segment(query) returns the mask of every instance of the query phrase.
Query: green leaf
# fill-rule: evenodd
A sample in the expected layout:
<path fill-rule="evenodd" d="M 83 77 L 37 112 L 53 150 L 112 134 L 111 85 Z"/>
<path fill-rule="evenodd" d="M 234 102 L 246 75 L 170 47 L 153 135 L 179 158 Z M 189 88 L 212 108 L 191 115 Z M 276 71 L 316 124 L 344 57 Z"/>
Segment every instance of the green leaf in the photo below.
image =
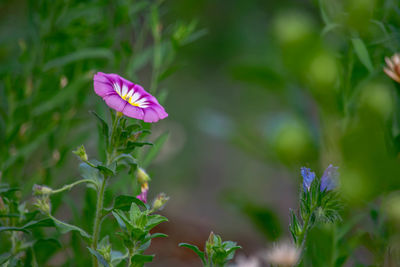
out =
<path fill-rule="evenodd" d="M 20 231 L 28 233 L 29 232 L 25 229 L 20 227 L 0 227 L 0 232 L 7 231 Z"/>
<path fill-rule="evenodd" d="M 190 249 L 196 253 L 200 258 L 201 259 L 203 264 L 205 265 L 206 263 L 204 252 L 200 251 L 200 250 L 197 246 L 185 243 L 181 243 L 180 242 L 179 247 L 185 247 Z"/>
<path fill-rule="evenodd" d="M 55 226 L 53 220 L 49 218 L 48 218 L 37 221 L 31 221 L 24 225 L 23 228 L 26 229 L 30 229 L 38 227 L 53 227 Z"/>
<path fill-rule="evenodd" d="M 109 212 L 112 210 L 118 210 L 129 211 L 129 210 L 131 207 L 132 203 L 134 203 L 138 206 L 142 208 L 147 209 L 146 205 L 140 200 L 133 196 L 124 195 L 120 195 L 115 198 L 113 206 L 109 209 L 105 211 Z"/>
<path fill-rule="evenodd" d="M 158 154 L 163 145 L 168 138 L 169 137 L 169 133 L 167 132 L 157 138 L 157 139 L 154 143 L 154 144 L 149 150 L 144 158 L 142 163 L 142 167 L 144 168 L 148 167 L 148 166 L 151 162 Z"/>
<path fill-rule="evenodd" d="M 7 261 L 12 257 L 12 254 L 8 252 L 1 254 L 0 257 L 0 264 L 3 264 Z"/>
<path fill-rule="evenodd" d="M 39 227 L 53 227 L 54 225 L 53 221 L 50 219 L 48 218 L 37 221 L 31 221 L 21 227 L 0 227 L 0 232 L 7 231 L 19 231 L 28 233 L 28 230 L 31 229 Z"/>
<path fill-rule="evenodd" d="M 113 266 L 117 266 L 121 261 L 127 257 L 127 255 L 122 253 L 123 252 L 112 250 L 111 253 L 111 263 Z"/>
<path fill-rule="evenodd" d="M 137 160 L 130 154 L 122 154 L 118 156 L 114 159 L 115 162 L 119 162 L 120 160 L 124 160 L 127 164 L 132 165 L 137 165 Z"/>
<path fill-rule="evenodd" d="M 106 177 L 115 176 L 115 171 L 114 171 L 111 169 L 105 166 L 101 165 L 97 165 L 96 168 Z"/>
<path fill-rule="evenodd" d="M 151 239 L 156 238 L 163 237 L 167 237 L 169 236 L 163 233 L 155 233 L 150 236 Z"/>
<path fill-rule="evenodd" d="M 106 147 L 108 147 L 109 141 L 109 128 L 107 123 L 94 111 L 90 111 L 90 113 L 91 113 L 97 118 L 100 123 L 102 131 L 102 133 L 104 137 L 107 144 L 106 143 Z"/>
<path fill-rule="evenodd" d="M 79 168 L 81 175 L 83 178 L 92 180 L 98 183 L 99 177 L 99 171 L 96 169 L 92 167 L 85 163 L 81 163 L 79 166 Z"/>
<path fill-rule="evenodd" d="M 114 217 L 117 221 L 120 227 L 120 228 L 125 230 L 127 229 L 127 225 L 131 225 L 129 220 L 128 219 L 125 215 L 123 211 L 119 210 L 114 210 L 116 211 L 112 211 L 112 213 Z"/>
<path fill-rule="evenodd" d="M 139 207 L 133 202 L 132 201 L 131 206 L 129 212 L 129 217 L 131 222 L 135 222 L 139 219 L 142 214 L 142 213 Z"/>
<path fill-rule="evenodd" d="M 146 230 L 141 229 L 137 227 L 133 227 L 130 231 L 131 238 L 136 241 L 140 241 L 140 242 L 144 241 L 145 238 L 148 233 Z"/>
<path fill-rule="evenodd" d="M 153 261 L 154 255 L 135 255 L 131 257 L 132 266 L 135 267 L 142 267 L 145 263 Z"/>
<path fill-rule="evenodd" d="M 358 57 L 361 62 L 369 71 L 369 72 L 373 72 L 373 66 L 367 49 L 366 46 L 362 40 L 363 39 L 357 38 L 353 38 L 352 41 L 353 46 Z"/>
<path fill-rule="evenodd" d="M 149 215 L 148 217 L 148 221 L 146 227 L 146 229 L 150 230 L 159 224 L 163 222 L 167 222 L 169 220 L 165 217 L 157 214 L 153 215 Z"/>
<path fill-rule="evenodd" d="M 86 240 L 89 241 L 91 240 L 91 236 L 88 234 L 82 229 L 74 225 L 73 225 L 53 219 L 54 223 L 55 221 L 56 226 L 62 234 L 72 231 L 76 231 L 79 232 L 82 237 Z"/>
<path fill-rule="evenodd" d="M 9 187 L 9 185 L 7 184 L 0 184 L 0 196 L 3 196 L 10 197 L 10 195 L 14 192 L 19 191 L 19 188 L 15 187 Z"/>
<path fill-rule="evenodd" d="M 118 147 L 118 151 L 128 153 L 132 152 L 136 147 L 142 147 L 146 145 L 153 146 L 153 143 L 147 142 L 138 142 L 128 141 L 127 145 L 125 147 L 119 148 Z"/>
<path fill-rule="evenodd" d="M 85 48 L 87 49 L 82 49 L 64 56 L 51 60 L 44 65 L 43 70 L 44 71 L 46 71 L 52 68 L 59 67 L 61 67 L 70 63 L 77 61 L 89 59 L 104 58 L 104 59 L 113 60 L 114 58 L 113 54 L 109 49 L 99 48 Z"/>
<path fill-rule="evenodd" d="M 99 262 L 105 267 L 110 267 L 109 263 L 105 260 L 103 256 L 97 251 L 92 249 L 93 248 L 87 247 L 91 254 L 95 256 L 97 258 L 98 262 Z"/>

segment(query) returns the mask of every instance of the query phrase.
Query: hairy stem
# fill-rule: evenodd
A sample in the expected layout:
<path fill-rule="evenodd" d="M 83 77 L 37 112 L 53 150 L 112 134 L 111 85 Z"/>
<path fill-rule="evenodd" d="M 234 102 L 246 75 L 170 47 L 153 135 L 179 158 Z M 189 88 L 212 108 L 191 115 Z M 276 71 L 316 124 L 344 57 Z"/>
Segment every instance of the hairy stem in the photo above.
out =
<path fill-rule="evenodd" d="M 101 186 L 99 191 L 98 192 L 97 199 L 96 212 L 93 231 L 92 245 L 92 249 L 95 250 L 97 249 L 97 245 L 99 237 L 101 225 L 102 214 L 104 198 L 104 194 L 106 182 L 106 177 L 104 177 L 101 183 Z M 97 258 L 93 256 L 93 266 L 97 267 L 98 263 Z"/>
<path fill-rule="evenodd" d="M 97 245 L 99 238 L 101 227 L 101 222 L 103 218 L 104 193 L 105 192 L 106 182 L 108 177 L 104 176 L 101 182 L 100 188 L 96 188 L 98 189 L 97 199 L 96 212 L 93 231 L 92 236 L 92 249 L 95 250 L 97 249 Z M 114 152 L 114 137 L 118 123 L 118 122 L 122 115 L 120 112 L 117 112 L 115 118 L 113 122 L 112 130 L 109 145 L 107 148 L 107 166 L 111 164 Z M 93 254 L 93 266 L 98 267 L 98 263 L 97 259 Z"/>
<path fill-rule="evenodd" d="M 51 191 L 51 194 L 54 194 L 59 193 L 64 191 L 69 190 L 76 185 L 83 183 L 91 183 L 95 185 L 97 184 L 92 180 L 88 179 L 82 179 L 68 185 L 66 185 L 61 188 L 54 190 Z"/>

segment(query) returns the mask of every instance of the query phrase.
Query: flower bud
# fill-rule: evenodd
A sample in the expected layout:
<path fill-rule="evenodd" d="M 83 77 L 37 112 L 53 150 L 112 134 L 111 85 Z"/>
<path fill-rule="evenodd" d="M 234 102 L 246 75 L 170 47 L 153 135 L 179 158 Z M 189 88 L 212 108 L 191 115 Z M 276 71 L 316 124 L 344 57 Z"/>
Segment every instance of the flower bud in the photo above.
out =
<path fill-rule="evenodd" d="M 214 244 L 214 236 L 215 236 L 213 232 L 211 232 L 207 241 L 207 244 L 211 246 L 215 245 Z"/>
<path fill-rule="evenodd" d="M 149 182 L 150 181 L 150 177 L 149 176 L 144 169 L 140 168 L 138 168 L 137 173 L 137 177 L 139 184 L 144 184 Z"/>
<path fill-rule="evenodd" d="M 33 187 L 33 191 L 34 195 L 48 195 L 52 193 L 52 189 L 46 186 L 39 185 L 35 184 Z"/>
<path fill-rule="evenodd" d="M 106 262 L 110 262 L 111 260 L 111 245 L 107 244 L 109 245 L 103 246 L 105 247 L 100 247 L 98 250 L 99 252 L 103 257 L 106 261 Z"/>
<path fill-rule="evenodd" d="M 153 209 L 156 210 L 160 210 L 164 207 L 166 203 L 169 199 L 169 198 L 165 193 L 161 193 L 154 199 L 153 204 Z"/>
<path fill-rule="evenodd" d="M 51 209 L 51 205 L 50 200 L 48 196 L 44 196 L 46 197 L 40 197 L 35 199 L 35 201 L 34 206 L 35 206 L 41 211 L 46 214 L 50 214 Z"/>
<path fill-rule="evenodd" d="M 75 154 L 83 161 L 88 161 L 88 157 L 86 153 L 85 147 L 82 145 L 79 147 L 74 151 L 72 152 Z"/>
<path fill-rule="evenodd" d="M 149 191 L 148 183 L 146 182 L 141 185 L 141 193 L 137 196 L 135 197 L 137 198 L 142 201 L 142 202 L 147 203 L 147 199 L 148 189 Z"/>

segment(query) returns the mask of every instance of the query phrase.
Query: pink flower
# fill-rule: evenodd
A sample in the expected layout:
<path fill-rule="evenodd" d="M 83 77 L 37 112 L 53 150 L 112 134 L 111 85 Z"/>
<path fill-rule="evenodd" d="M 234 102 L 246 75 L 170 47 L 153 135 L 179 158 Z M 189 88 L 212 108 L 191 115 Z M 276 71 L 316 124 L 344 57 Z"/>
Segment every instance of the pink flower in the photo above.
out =
<path fill-rule="evenodd" d="M 149 189 L 148 184 L 147 182 L 146 182 L 141 185 L 141 193 L 137 196 L 135 197 L 145 203 L 147 203 L 147 194 Z"/>
<path fill-rule="evenodd" d="M 94 75 L 94 89 L 97 95 L 101 96 L 108 106 L 117 111 L 122 113 L 126 116 L 142 120 L 145 122 L 155 122 L 168 116 L 164 109 L 158 102 L 156 98 L 147 92 L 139 85 L 133 83 L 123 78 L 116 74 L 108 74 L 100 72 Z"/>

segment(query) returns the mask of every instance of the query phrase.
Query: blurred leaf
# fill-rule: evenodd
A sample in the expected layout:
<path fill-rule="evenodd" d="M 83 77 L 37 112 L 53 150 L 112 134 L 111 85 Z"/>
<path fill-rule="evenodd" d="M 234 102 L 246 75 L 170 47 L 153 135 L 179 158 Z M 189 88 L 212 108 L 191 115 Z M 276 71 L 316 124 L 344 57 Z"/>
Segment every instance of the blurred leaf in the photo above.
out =
<path fill-rule="evenodd" d="M 227 201 L 235 206 L 241 212 L 246 215 L 257 229 L 267 238 L 273 241 L 279 239 L 282 233 L 281 223 L 275 212 L 264 205 L 262 206 L 258 204 L 252 203 L 251 201 L 241 198 L 236 197 L 235 193 L 233 191 L 227 195 Z"/>
<path fill-rule="evenodd" d="M 102 133 L 106 142 L 106 147 L 108 147 L 109 139 L 109 129 L 108 125 L 104 120 L 104 119 L 99 116 L 96 112 L 92 111 L 90 111 L 98 120 L 100 123 L 102 131 Z"/>
<path fill-rule="evenodd" d="M 3 264 L 10 259 L 11 256 L 12 258 L 12 254 L 7 252 L 8 253 L 4 253 L 0 255 L 0 264 Z"/>
<path fill-rule="evenodd" d="M 53 131 L 54 131 L 54 128 L 51 124 L 47 129 L 35 138 L 32 139 L 29 143 L 22 147 L 17 150 L 16 154 L 8 158 L 3 165 L 3 169 L 6 169 L 10 167 L 15 161 L 21 157 L 27 157 L 31 155 L 47 138 L 49 134 Z"/>
<path fill-rule="evenodd" d="M 153 261 L 154 255 L 135 255 L 131 257 L 132 266 L 135 267 L 142 267 L 145 263 Z"/>
<path fill-rule="evenodd" d="M 70 63 L 77 61 L 89 59 L 94 59 L 101 58 L 110 60 L 114 60 L 114 58 L 113 54 L 109 49 L 101 48 L 86 48 L 58 58 L 51 60 L 44 65 L 43 71 L 47 71 L 52 68 L 59 67 L 61 67 Z"/>
<path fill-rule="evenodd" d="M 363 41 L 359 38 L 353 38 L 352 41 L 353 46 L 357 55 L 359 59 L 366 68 L 371 72 L 373 72 L 373 66 L 367 49 Z"/>
<path fill-rule="evenodd" d="M 50 98 L 45 101 L 47 102 L 43 102 L 32 110 L 32 114 L 35 116 L 38 116 L 55 108 L 59 106 L 65 105 L 66 102 L 73 98 L 75 98 L 78 93 L 78 91 L 92 79 L 91 75 L 87 73 L 82 75 L 78 78 L 74 80 L 64 88 L 57 90 L 59 91 Z"/>
<path fill-rule="evenodd" d="M 39 239 L 34 243 L 33 248 L 36 258 L 37 262 L 42 266 L 45 265 L 46 261 L 52 256 L 53 256 L 56 251 L 62 247 L 59 241 L 55 239 L 51 238 L 49 239 Z"/>
<path fill-rule="evenodd" d="M 238 65 L 233 67 L 231 71 L 232 71 L 232 76 L 237 80 L 261 86 L 267 89 L 278 89 L 284 85 L 284 80 L 280 74 L 276 70 L 265 65 L 255 65 L 244 64 Z"/>
<path fill-rule="evenodd" d="M 144 168 L 148 167 L 148 166 L 156 156 L 157 156 L 163 145 L 165 143 L 169 136 L 169 133 L 167 132 L 165 133 L 164 133 L 156 139 L 153 146 L 151 147 L 144 158 L 142 162 L 142 167 Z"/>

